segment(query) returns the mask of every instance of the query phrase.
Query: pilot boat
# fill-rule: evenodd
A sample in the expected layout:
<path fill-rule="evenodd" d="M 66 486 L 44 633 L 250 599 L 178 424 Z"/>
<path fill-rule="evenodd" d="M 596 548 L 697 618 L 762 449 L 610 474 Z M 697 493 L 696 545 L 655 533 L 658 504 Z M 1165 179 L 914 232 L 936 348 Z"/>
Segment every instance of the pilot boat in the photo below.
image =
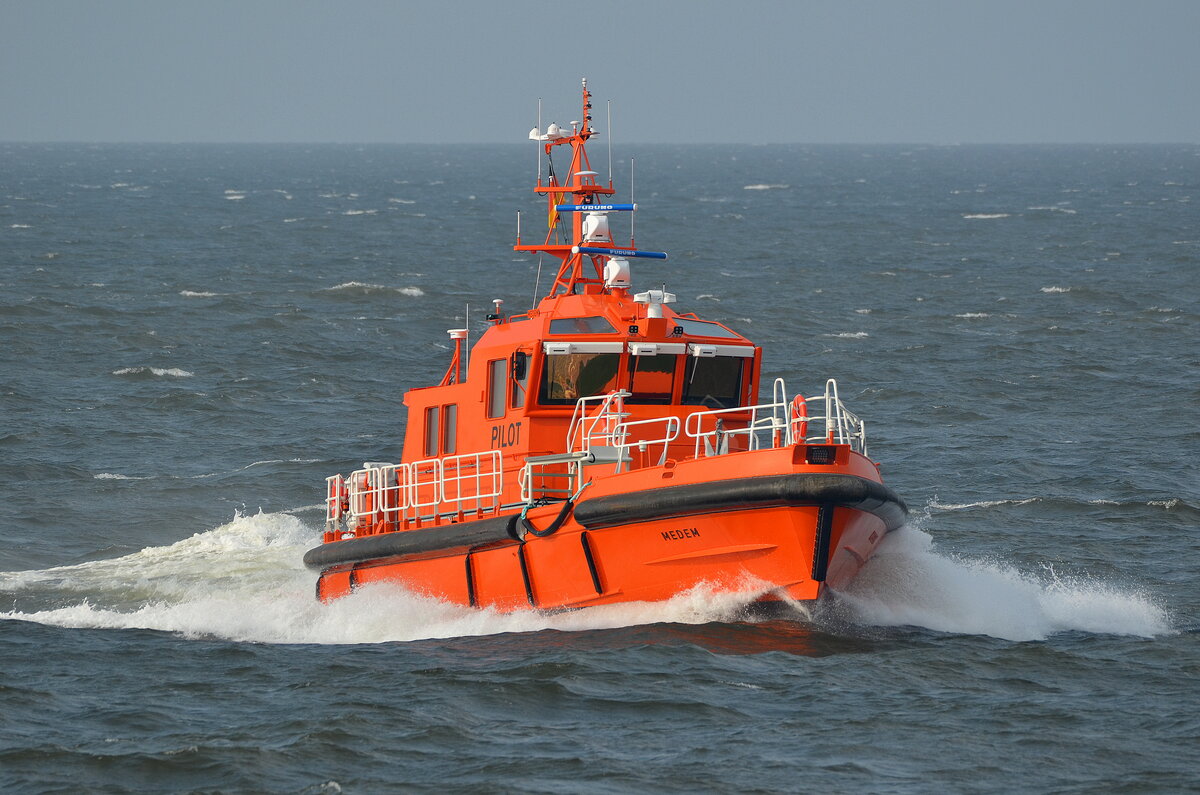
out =
<path fill-rule="evenodd" d="M 583 80 L 581 121 L 529 133 L 551 166 L 533 189 L 547 201 L 547 233 L 544 242 L 522 243 L 519 219 L 514 250 L 557 259 L 557 274 L 546 295 L 527 313 L 504 314 L 500 299 L 473 347 L 464 328 L 448 331 L 454 348 L 440 384 L 409 389 L 403 399 L 409 415 L 400 462 L 372 462 L 326 481 L 324 542 L 305 553 L 305 565 L 318 570 L 317 597 L 327 602 L 374 583 L 389 583 L 451 603 L 500 611 L 573 609 L 623 602 L 665 600 L 690 589 L 747 593 L 753 601 L 793 604 L 846 588 L 889 532 L 904 524 L 908 507 L 881 479 L 878 465 L 867 456 L 865 424 L 842 403 L 833 379 L 816 395 L 790 394 L 782 378 L 761 384 L 762 348 L 722 323 L 670 308 L 676 297 L 664 290 L 633 291 L 631 261 L 667 255 L 614 242 L 609 216 L 636 211 L 637 205 L 610 203 L 616 191 L 593 170 L 585 147 L 593 135 L 592 100 Z M 561 146 L 571 153 L 562 177 L 553 170 L 552 153 Z"/>

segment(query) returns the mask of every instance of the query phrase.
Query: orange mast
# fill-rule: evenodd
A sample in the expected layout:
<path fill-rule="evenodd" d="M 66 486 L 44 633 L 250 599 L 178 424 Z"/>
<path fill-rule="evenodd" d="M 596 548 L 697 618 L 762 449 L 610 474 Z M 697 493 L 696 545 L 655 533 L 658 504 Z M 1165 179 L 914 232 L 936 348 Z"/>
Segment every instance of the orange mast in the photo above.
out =
<path fill-rule="evenodd" d="M 540 176 L 534 192 L 547 196 L 548 231 L 544 244 L 522 245 L 519 235 L 514 250 L 549 254 L 559 259 L 560 263 L 548 296 L 575 293 L 581 284 L 585 291 L 599 291 L 604 285 L 604 265 L 611 256 L 665 258 L 665 254 L 637 251 L 632 248 L 613 249 L 606 214 L 612 211 L 634 211 L 635 205 L 596 204 L 597 198 L 616 194 L 611 182 L 606 187 L 598 183 L 586 151 L 586 141 L 594 135 L 591 95 L 584 77 L 582 91 L 582 122 L 573 122 L 570 134 L 552 122 L 544 132 L 535 127 L 529 136 L 542 146 L 550 166 L 547 184 L 543 185 Z M 554 169 L 552 155 L 555 146 L 571 147 L 571 160 L 565 179 L 560 179 Z M 564 214 L 568 215 L 569 243 L 560 243 Z M 592 265 L 590 270 L 585 267 L 585 260 Z"/>

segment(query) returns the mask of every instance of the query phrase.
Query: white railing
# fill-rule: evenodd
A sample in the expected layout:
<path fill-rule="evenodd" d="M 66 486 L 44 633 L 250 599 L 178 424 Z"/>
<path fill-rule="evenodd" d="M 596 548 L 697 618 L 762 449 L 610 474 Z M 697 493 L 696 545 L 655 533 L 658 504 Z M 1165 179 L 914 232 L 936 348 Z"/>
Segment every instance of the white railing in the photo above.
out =
<path fill-rule="evenodd" d="M 325 501 L 326 519 L 326 531 L 333 531 L 338 528 L 347 509 L 348 499 L 347 480 L 338 474 L 326 478 L 326 497 Z"/>
<path fill-rule="evenodd" d="M 847 409 L 838 396 L 836 380 L 828 378 L 823 395 L 806 398 L 798 396 L 789 402 L 783 379 L 777 378 L 773 385 L 773 402 L 758 405 L 706 411 L 688 415 L 684 424 L 684 437 L 694 440 L 694 456 L 709 457 L 729 452 L 731 441 L 744 436 L 745 442 L 738 449 L 755 450 L 792 445 L 801 442 L 813 443 L 846 444 L 859 453 L 866 455 L 866 433 L 863 421 Z M 804 416 L 798 415 L 793 404 L 797 398 L 804 402 Z M 812 412 L 813 407 L 823 409 L 820 413 Z"/>
<path fill-rule="evenodd" d="M 838 397 L 837 382 L 833 379 L 828 379 L 823 397 L 825 436 L 815 439 L 810 436 L 809 440 L 831 443 L 848 444 L 855 450 L 863 455 L 867 455 L 865 423 L 858 417 L 847 409 Z M 815 398 L 808 398 L 809 403 Z"/>
<path fill-rule="evenodd" d="M 495 450 L 484 453 L 456 455 L 441 459 L 441 480 L 440 485 L 442 502 L 458 505 L 460 510 L 468 511 L 468 505 L 473 503 L 473 511 L 480 512 L 495 509 L 503 488 L 500 450 Z"/>
<path fill-rule="evenodd" d="M 580 490 L 583 485 L 583 466 L 596 460 L 591 452 L 576 452 L 527 457 L 519 476 L 520 498 L 522 502 L 531 503 L 540 499 L 567 499 Z"/>
<path fill-rule="evenodd" d="M 368 463 L 345 479 L 343 487 L 335 485 L 336 476 L 327 480 L 327 522 L 337 523 L 344 515 L 350 524 L 403 521 L 425 513 L 480 513 L 496 510 L 503 488 L 503 476 L 500 451 L 495 450 L 401 464 Z M 346 509 L 342 511 L 343 498 Z"/>
<path fill-rule="evenodd" d="M 706 411 L 688 415 L 684 424 L 684 433 L 687 438 L 694 440 L 694 456 L 698 458 L 719 455 L 729 452 L 730 441 L 745 436 L 745 450 L 755 450 L 773 447 L 790 438 L 789 424 L 784 413 L 788 404 L 784 402 Z M 726 420 L 730 420 L 743 427 L 726 427 Z M 711 424 L 711 430 L 704 429 Z"/>
<path fill-rule="evenodd" d="M 579 398 L 572 415 L 567 436 L 567 452 L 590 452 L 594 445 L 610 446 L 614 444 L 613 435 L 617 427 L 628 415 L 624 408 L 624 398 L 629 397 L 632 393 L 622 390 L 602 395 Z M 599 404 L 594 413 L 588 416 L 589 404 Z"/>
<path fill-rule="evenodd" d="M 629 451 L 636 447 L 644 457 L 653 446 L 663 445 L 656 465 L 662 466 L 667 458 L 670 443 L 679 437 L 682 424 L 677 416 L 668 416 L 643 420 L 621 422 L 616 426 L 611 435 L 612 445 L 616 452 L 617 473 L 621 471 L 623 463 L 630 460 Z M 648 428 L 656 425 L 665 426 L 660 437 L 648 439 L 641 438 L 633 439 L 632 428 Z"/>

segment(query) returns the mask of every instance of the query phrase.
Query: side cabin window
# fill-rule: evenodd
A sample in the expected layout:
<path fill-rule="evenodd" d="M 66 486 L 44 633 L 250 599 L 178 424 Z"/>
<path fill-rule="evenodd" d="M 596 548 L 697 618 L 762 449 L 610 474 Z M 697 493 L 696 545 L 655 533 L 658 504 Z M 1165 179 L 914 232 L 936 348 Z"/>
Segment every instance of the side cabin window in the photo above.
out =
<path fill-rule="evenodd" d="M 507 379 L 507 362 L 504 358 L 488 362 L 487 418 L 497 418 L 503 416 L 505 412 L 505 406 Z"/>
<path fill-rule="evenodd" d="M 733 408 L 741 405 L 745 362 L 754 360 L 741 357 L 719 356 L 715 357 L 689 357 L 682 392 L 682 404 L 687 405 L 699 405 L 714 409 Z"/>
<path fill-rule="evenodd" d="M 457 422 L 457 404 L 448 404 L 443 407 L 443 415 L 442 442 L 441 453 L 444 455 L 454 455 L 456 452 Z"/>
<path fill-rule="evenodd" d="M 511 361 L 512 381 L 510 407 L 515 408 L 521 408 L 525 405 L 529 379 L 529 355 L 523 351 L 518 351 L 513 354 Z"/>
<path fill-rule="evenodd" d="M 630 356 L 631 386 L 631 396 L 626 399 L 629 403 L 663 405 L 671 404 L 676 365 L 679 357 L 672 354 L 658 354 L 656 355 Z"/>
<path fill-rule="evenodd" d="M 437 457 L 439 446 L 439 435 L 438 431 L 439 425 L 439 407 L 435 406 L 425 409 L 424 447 L 424 451 L 427 458 Z"/>
<path fill-rule="evenodd" d="M 544 405 L 573 405 L 579 398 L 605 394 L 618 388 L 621 353 L 571 353 L 545 356 L 538 400 Z"/>

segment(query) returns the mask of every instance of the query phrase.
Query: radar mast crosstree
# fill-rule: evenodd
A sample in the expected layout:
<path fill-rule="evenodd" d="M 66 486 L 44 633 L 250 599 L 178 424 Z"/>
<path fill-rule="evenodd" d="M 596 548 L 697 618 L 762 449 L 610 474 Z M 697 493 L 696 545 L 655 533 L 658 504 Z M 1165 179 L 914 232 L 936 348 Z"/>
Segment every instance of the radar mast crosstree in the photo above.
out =
<path fill-rule="evenodd" d="M 616 194 L 610 177 L 607 187 L 597 181 L 597 172 L 592 170 L 585 143 L 596 133 L 592 124 L 592 96 L 583 77 L 582 84 L 582 121 L 573 121 L 570 132 L 551 122 L 544 132 L 536 126 L 528 136 L 542 147 L 549 166 L 546 185 L 539 176 L 534 192 L 546 196 L 548 228 L 545 243 L 522 245 L 519 228 L 514 250 L 549 254 L 560 259 L 560 265 L 547 297 L 577 292 L 580 286 L 587 292 L 601 292 L 606 289 L 626 289 L 615 284 L 610 288 L 605 287 L 605 266 L 610 259 L 631 258 L 666 259 L 666 253 L 636 250 L 632 237 L 627 248 L 615 246 L 608 224 L 608 212 L 636 212 L 637 204 L 605 204 L 597 199 Z M 555 146 L 570 146 L 571 160 L 565 180 L 560 180 L 554 169 L 552 154 Z M 562 242 L 564 223 L 569 231 L 568 242 Z"/>

